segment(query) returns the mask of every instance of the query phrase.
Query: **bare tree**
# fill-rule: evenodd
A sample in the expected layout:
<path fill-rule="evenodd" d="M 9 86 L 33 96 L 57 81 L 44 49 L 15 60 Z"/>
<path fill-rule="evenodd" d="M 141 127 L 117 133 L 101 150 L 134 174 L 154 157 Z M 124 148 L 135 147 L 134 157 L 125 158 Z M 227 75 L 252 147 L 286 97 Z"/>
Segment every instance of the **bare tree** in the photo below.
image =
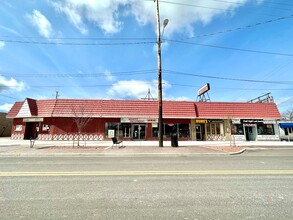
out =
<path fill-rule="evenodd" d="M 80 146 L 79 141 L 80 143 L 80 137 L 82 132 L 87 125 L 90 121 L 93 118 L 89 115 L 86 115 L 84 106 L 80 106 L 77 108 L 73 107 L 72 109 L 74 116 L 73 120 L 77 127 L 78 134 L 77 141 L 78 141 L 77 146 Z"/>
<path fill-rule="evenodd" d="M 288 110 L 282 113 L 282 119 L 287 120 L 293 120 L 293 109 L 289 109 L 291 110 Z"/>

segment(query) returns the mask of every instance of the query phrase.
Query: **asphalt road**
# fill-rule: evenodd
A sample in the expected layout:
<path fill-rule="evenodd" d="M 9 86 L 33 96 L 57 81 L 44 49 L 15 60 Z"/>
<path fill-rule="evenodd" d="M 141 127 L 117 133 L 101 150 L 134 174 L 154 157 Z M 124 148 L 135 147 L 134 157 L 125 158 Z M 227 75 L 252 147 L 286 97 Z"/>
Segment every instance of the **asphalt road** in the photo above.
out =
<path fill-rule="evenodd" d="M 261 151 L 248 151 L 247 153 L 235 156 L 222 156 L 132 157 L 0 157 L 0 207 L 1 219 L 293 219 L 293 150 L 263 150 Z"/>

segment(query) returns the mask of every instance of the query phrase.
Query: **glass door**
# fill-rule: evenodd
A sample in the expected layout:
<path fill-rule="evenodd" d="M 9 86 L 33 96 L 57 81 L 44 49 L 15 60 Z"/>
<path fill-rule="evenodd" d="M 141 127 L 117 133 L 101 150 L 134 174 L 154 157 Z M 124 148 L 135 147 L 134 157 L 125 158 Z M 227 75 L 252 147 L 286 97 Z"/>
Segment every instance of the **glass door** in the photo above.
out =
<path fill-rule="evenodd" d="M 145 140 L 146 136 L 146 131 L 145 133 L 146 127 L 146 125 L 144 124 L 133 124 L 133 140 Z"/>
<path fill-rule="evenodd" d="M 201 130 L 202 126 L 199 124 L 195 126 L 196 132 L 196 139 L 197 141 L 201 141 L 202 139 L 202 128 Z"/>

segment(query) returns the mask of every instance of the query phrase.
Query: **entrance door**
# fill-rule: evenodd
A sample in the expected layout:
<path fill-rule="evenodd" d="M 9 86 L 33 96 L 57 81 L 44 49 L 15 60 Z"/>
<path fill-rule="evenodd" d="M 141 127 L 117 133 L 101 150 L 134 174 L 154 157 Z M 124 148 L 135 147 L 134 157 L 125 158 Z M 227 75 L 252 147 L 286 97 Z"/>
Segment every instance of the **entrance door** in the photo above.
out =
<path fill-rule="evenodd" d="M 245 126 L 245 130 L 246 138 L 247 141 L 255 141 L 256 139 L 256 127 L 254 126 Z"/>
<path fill-rule="evenodd" d="M 133 127 L 133 137 L 132 135 L 134 141 L 135 140 L 145 140 L 146 136 L 146 131 L 145 133 L 146 127 L 146 125 L 144 124 L 134 124 Z"/>
<path fill-rule="evenodd" d="M 195 126 L 196 134 L 196 140 L 198 141 L 202 141 L 202 126 L 198 124 L 198 125 Z"/>
<path fill-rule="evenodd" d="M 27 122 L 26 125 L 24 139 L 28 139 L 26 140 L 33 138 L 34 138 L 34 139 L 38 137 L 39 127 L 39 123 L 35 123 Z"/>

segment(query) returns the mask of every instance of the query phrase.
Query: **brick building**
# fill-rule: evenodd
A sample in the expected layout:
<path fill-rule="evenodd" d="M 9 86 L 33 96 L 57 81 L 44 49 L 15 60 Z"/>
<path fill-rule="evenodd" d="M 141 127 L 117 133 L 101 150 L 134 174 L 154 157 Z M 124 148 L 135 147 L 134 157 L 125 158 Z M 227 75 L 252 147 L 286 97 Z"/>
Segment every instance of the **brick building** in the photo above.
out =
<path fill-rule="evenodd" d="M 24 139 L 37 138 L 40 140 L 70 140 L 77 139 L 78 135 L 83 139 L 88 140 L 109 140 L 113 135 L 125 140 L 158 140 L 158 102 L 151 100 L 99 100 L 65 99 L 35 100 L 28 98 L 23 101 L 16 102 L 7 115 L 7 117 L 13 119 L 12 133 L 11 139 Z M 164 140 L 169 140 L 171 132 L 175 129 L 177 132 L 179 140 L 192 140 L 196 141 L 215 140 L 279 140 L 279 133 L 277 121 L 281 116 L 275 103 L 214 102 L 172 101 L 163 101 L 163 132 Z M 78 132 L 77 123 L 77 118 L 82 119 L 88 119 L 88 124 Z"/>

